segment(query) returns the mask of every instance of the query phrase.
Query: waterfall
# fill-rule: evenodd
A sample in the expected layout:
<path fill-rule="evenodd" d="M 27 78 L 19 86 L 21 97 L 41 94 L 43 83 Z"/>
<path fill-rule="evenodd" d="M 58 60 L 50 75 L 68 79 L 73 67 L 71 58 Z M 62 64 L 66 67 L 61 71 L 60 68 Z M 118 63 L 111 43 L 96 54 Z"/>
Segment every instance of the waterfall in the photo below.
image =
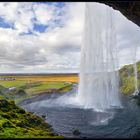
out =
<path fill-rule="evenodd" d="M 138 88 L 138 82 L 137 69 L 136 59 L 137 45 L 136 45 L 133 50 L 134 52 L 134 62 L 133 66 L 134 72 L 134 82 L 135 90 L 133 94 L 133 95 L 137 95 L 139 91 Z"/>
<path fill-rule="evenodd" d="M 112 107 L 120 107 L 121 105 L 119 95 L 119 81 L 118 72 L 116 69 L 118 63 L 117 54 L 117 46 L 115 40 L 115 28 L 113 20 L 113 9 L 102 4 L 101 3 L 99 7 L 97 7 L 97 2 L 96 4 L 91 2 L 92 3 L 86 3 L 85 16 L 85 24 L 84 29 L 83 44 L 81 52 L 80 76 L 79 87 L 77 97 L 77 98 L 82 105 L 86 108 L 93 108 L 93 109 L 98 111 L 100 110 L 104 110 L 108 109 Z M 101 10 L 104 9 L 105 7 L 105 10 Z"/>

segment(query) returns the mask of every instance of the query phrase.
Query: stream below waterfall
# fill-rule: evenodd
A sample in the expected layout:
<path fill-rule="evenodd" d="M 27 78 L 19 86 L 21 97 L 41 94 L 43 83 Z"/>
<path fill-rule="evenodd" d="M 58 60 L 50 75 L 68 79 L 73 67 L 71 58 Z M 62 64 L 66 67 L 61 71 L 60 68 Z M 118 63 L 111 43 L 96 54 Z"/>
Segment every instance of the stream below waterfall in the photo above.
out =
<path fill-rule="evenodd" d="M 77 93 L 77 85 L 73 90 L 69 92 L 64 95 L 53 94 L 52 96 L 43 96 L 43 98 L 39 98 L 39 100 L 32 100 L 29 102 L 24 102 L 20 105 L 26 110 L 32 112 L 40 116 L 42 115 L 46 115 L 46 116 L 45 120 L 51 125 L 55 132 L 68 138 L 129 138 L 140 137 L 140 107 L 137 106 L 134 101 L 127 96 L 122 96 L 122 102 L 123 108 L 117 109 L 111 109 L 106 112 L 96 112 L 91 109 L 88 109 L 80 108 L 70 105 L 72 106 L 67 106 L 60 104 L 57 103 L 56 99 L 60 98 L 60 96 L 67 96 L 67 98 L 73 94 Z M 80 133 L 79 135 L 74 135 L 73 132 L 76 129 L 78 129 Z"/>

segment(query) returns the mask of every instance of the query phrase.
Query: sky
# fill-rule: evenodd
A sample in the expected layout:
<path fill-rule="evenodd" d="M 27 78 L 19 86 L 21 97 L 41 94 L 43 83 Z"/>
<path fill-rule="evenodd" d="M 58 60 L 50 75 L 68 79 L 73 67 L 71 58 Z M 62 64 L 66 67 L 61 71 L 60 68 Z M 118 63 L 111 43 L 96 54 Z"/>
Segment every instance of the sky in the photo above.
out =
<path fill-rule="evenodd" d="M 19 2 L 1 2 L 0 5 L 0 73 L 37 73 L 60 72 L 79 72 L 80 58 L 81 49 L 84 23 L 85 3 L 83 2 Z M 118 11 L 114 10 L 115 16 L 114 20 L 116 24 L 116 32 L 118 36 L 119 55 L 120 59 L 119 61 L 120 67 L 124 65 L 132 62 L 132 59 L 129 57 L 134 47 L 132 46 L 137 46 L 137 60 L 140 60 L 140 48 L 139 44 L 140 31 L 139 27 L 130 21 L 125 17 Z M 98 8 L 103 4 L 96 3 Z"/>

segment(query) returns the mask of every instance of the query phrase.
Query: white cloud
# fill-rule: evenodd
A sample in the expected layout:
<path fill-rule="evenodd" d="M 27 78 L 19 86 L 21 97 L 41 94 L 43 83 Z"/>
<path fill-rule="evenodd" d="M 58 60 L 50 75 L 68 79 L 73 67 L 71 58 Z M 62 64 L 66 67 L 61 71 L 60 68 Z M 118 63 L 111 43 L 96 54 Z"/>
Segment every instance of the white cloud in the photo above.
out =
<path fill-rule="evenodd" d="M 6 21 L 10 22 L 14 22 L 16 17 L 15 15 L 16 15 L 17 10 L 19 3 L 14 2 L 12 3 L 3 2 L 3 4 L 1 1 L 0 6 L 0 16 L 4 18 Z"/>
<path fill-rule="evenodd" d="M 34 72 L 36 69 L 36 72 L 45 72 L 51 69 L 55 70 L 72 69 L 79 69 L 80 59 L 80 51 L 82 43 L 83 28 L 84 22 L 84 9 L 85 3 L 67 3 L 62 8 L 58 7 L 55 3 L 51 5 L 46 4 L 30 3 L 21 3 L 0 3 L 0 17 L 3 17 L 6 21 L 15 25 L 15 29 L 9 28 L 4 28 L 0 27 L 0 35 L 1 33 L 0 42 L 0 72 Z M 140 32 L 138 27 L 133 23 L 125 18 L 120 12 L 116 11 L 115 23 L 116 23 L 117 38 L 120 55 L 120 60 L 119 58 L 120 66 L 130 62 L 129 58 L 131 51 L 130 51 L 133 46 L 139 44 L 138 39 L 139 41 Z M 49 26 L 46 31 L 42 33 L 33 30 L 33 23 L 41 24 Z M 26 33 L 30 30 L 37 35 L 30 34 L 21 36 L 20 33 Z M 97 4 L 97 8 L 101 8 L 99 4 Z"/>
<path fill-rule="evenodd" d="M 55 12 L 54 14 L 55 10 L 55 7 L 53 6 L 49 6 L 45 4 L 35 4 L 34 3 L 33 8 L 35 15 L 36 18 L 38 23 L 42 24 L 46 24 L 45 25 L 52 19 L 53 19 Z"/>

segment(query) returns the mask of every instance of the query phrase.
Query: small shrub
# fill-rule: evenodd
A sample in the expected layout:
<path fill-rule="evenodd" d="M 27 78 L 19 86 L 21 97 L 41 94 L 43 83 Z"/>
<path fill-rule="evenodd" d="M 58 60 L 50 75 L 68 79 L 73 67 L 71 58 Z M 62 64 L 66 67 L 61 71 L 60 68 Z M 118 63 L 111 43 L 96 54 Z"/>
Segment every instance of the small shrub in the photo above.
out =
<path fill-rule="evenodd" d="M 12 117 L 10 118 L 17 118 L 18 116 L 17 117 L 16 113 L 11 112 L 8 114 Z"/>
<path fill-rule="evenodd" d="M 44 119 L 46 118 L 46 115 L 44 115 L 40 116 Z"/>
<path fill-rule="evenodd" d="M 4 118 L 9 119 L 12 117 L 9 115 L 4 113 L 5 114 L 0 115 Z"/>
<path fill-rule="evenodd" d="M 40 119 L 34 118 L 30 118 L 29 121 L 29 123 L 36 125 L 37 125 L 41 124 L 42 120 Z"/>
<path fill-rule="evenodd" d="M 23 133 L 27 133 L 28 131 L 29 130 L 25 129 L 24 128 Z"/>
<path fill-rule="evenodd" d="M 14 127 L 12 123 L 9 121 L 7 121 L 3 123 L 2 126 L 3 128 L 8 127 Z"/>
<path fill-rule="evenodd" d="M 80 135 L 81 134 L 79 130 L 78 129 L 74 129 L 76 130 L 73 130 L 73 135 Z"/>
<path fill-rule="evenodd" d="M 26 127 L 26 123 L 23 121 L 21 121 L 17 123 L 16 126 L 22 127 L 25 128 Z"/>
<path fill-rule="evenodd" d="M 19 109 L 18 113 L 25 114 L 26 113 L 25 110 L 21 109 Z"/>

